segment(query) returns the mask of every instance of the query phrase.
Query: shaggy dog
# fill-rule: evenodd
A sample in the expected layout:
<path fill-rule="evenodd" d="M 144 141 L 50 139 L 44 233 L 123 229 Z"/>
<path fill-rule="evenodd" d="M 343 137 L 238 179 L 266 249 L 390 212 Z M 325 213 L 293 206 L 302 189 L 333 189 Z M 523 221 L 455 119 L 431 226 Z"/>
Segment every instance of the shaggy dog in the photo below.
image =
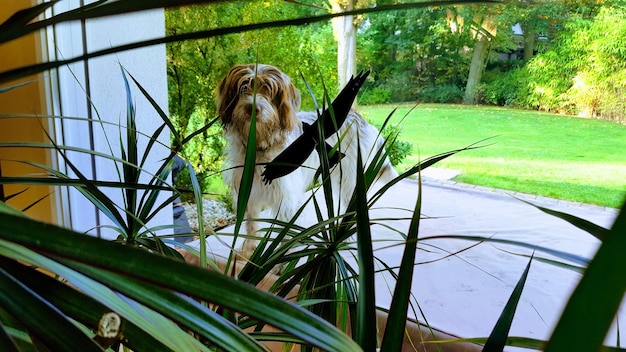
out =
<path fill-rule="evenodd" d="M 224 128 L 224 135 L 227 142 L 227 152 L 223 174 L 223 179 L 233 192 L 235 205 L 239 193 L 253 110 L 256 117 L 256 164 L 250 196 L 244 215 L 245 219 L 256 219 L 264 209 L 271 209 L 275 218 L 284 221 L 290 221 L 295 213 L 303 204 L 307 196 L 306 190 L 315 182 L 314 178 L 320 162 L 318 153 L 313 152 L 303 165 L 287 175 L 265 183 L 262 179 L 264 165 L 270 162 L 303 133 L 303 123 L 312 124 L 318 117 L 318 112 L 299 112 L 301 95 L 288 76 L 275 67 L 262 64 L 235 65 L 218 85 L 216 91 L 216 107 Z M 338 210 L 344 211 L 355 189 L 358 146 L 366 168 L 379 150 L 384 147 L 384 142 L 376 128 L 366 122 L 364 117 L 351 110 L 343 124 L 335 134 L 326 140 L 333 146 L 340 140 L 339 151 L 346 156 L 331 171 L 334 199 L 339 199 Z M 386 157 L 377 177 L 378 181 L 387 182 L 399 175 Z M 257 245 L 257 240 L 245 239 L 240 255 L 249 259 Z M 246 221 L 246 233 L 251 236 L 256 235 L 257 227 L 254 221 Z"/>

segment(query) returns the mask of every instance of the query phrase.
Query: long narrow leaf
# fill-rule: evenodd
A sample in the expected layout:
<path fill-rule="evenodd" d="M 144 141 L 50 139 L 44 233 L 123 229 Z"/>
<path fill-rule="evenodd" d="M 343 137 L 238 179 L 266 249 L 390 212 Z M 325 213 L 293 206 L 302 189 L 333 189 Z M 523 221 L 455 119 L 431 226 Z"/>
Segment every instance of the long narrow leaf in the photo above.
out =
<path fill-rule="evenodd" d="M 80 187 L 76 187 L 77 190 L 85 196 L 101 211 L 113 222 L 117 225 L 118 229 L 122 230 L 123 232 L 128 233 L 129 229 L 126 223 L 124 223 L 122 216 L 116 209 L 117 205 L 83 175 L 80 171 L 70 160 L 64 152 L 57 148 L 57 145 L 47 131 L 44 130 L 48 139 L 54 146 L 58 153 L 63 159 L 65 163 L 72 171 L 83 183 Z M 67 176 L 51 168 L 46 169 L 57 177 L 68 178 Z"/>
<path fill-rule="evenodd" d="M 163 121 L 170 131 L 174 139 L 174 147 L 180 147 L 182 143 L 174 125 L 165 112 L 143 86 L 135 79 L 133 75 L 129 73 L 125 68 L 124 70 L 126 73 L 133 81 L 137 87 L 144 96 L 156 111 L 158 115 Z"/>
<path fill-rule="evenodd" d="M 189 173 L 192 184 L 192 188 L 194 196 L 196 203 L 196 210 L 197 214 L 204 214 L 203 209 L 203 200 L 200 186 L 196 175 L 192 165 L 186 160 L 186 165 Z M 202 268 L 206 268 L 208 263 L 207 259 L 206 238 L 206 230 L 204 224 L 204 220 L 201 215 L 198 218 L 198 234 L 200 239 L 199 243 L 200 249 L 200 265 Z M 212 261 L 210 261 L 211 265 L 214 270 L 219 271 L 216 264 Z M 209 231 L 213 231 L 210 228 Z"/>
<path fill-rule="evenodd" d="M 198 135 L 203 133 L 206 131 L 221 119 L 219 115 L 211 120 L 204 126 L 197 130 L 189 134 L 188 136 L 184 137 L 181 143 L 184 145 L 185 144 Z"/>
<path fill-rule="evenodd" d="M 263 351 L 262 347 L 255 341 L 242 332 L 237 326 L 191 299 L 167 290 L 155 286 L 143 284 L 116 274 L 110 273 L 82 264 L 68 262 L 69 266 L 72 266 L 103 283 L 154 309 L 199 334 L 218 346 L 228 351 Z"/>
<path fill-rule="evenodd" d="M 491 237 L 473 236 L 451 235 L 438 235 L 434 236 L 428 236 L 421 239 L 421 241 L 447 239 L 455 239 L 473 241 L 479 241 L 498 243 L 512 245 L 527 248 L 546 253 L 565 260 L 570 261 L 581 266 L 587 266 L 589 260 L 584 257 L 551 248 L 532 244 L 526 242 L 504 239 L 500 239 Z"/>
<path fill-rule="evenodd" d="M 458 153 L 484 147 L 485 145 L 479 144 L 491 138 L 488 138 L 472 144 L 466 147 L 435 155 L 421 161 L 397 177 L 381 187 L 371 198 L 369 202 L 371 206 L 382 197 L 385 192 L 400 181 L 420 172 L 425 169 L 445 159 Z"/>
<path fill-rule="evenodd" d="M 22 212 L 8 205 L 2 201 L 0 201 L 0 213 L 10 214 L 13 215 L 17 216 L 26 217 L 26 215 Z"/>
<path fill-rule="evenodd" d="M 144 227 L 164 209 L 172 206 L 173 202 L 180 196 L 173 185 L 166 190 L 165 196 L 169 195 L 158 204 L 157 202 L 160 198 L 159 197 L 164 194 L 158 190 L 151 190 L 143 193 L 138 206 L 138 212 L 137 217 Z M 157 186 L 165 184 L 165 179 L 170 175 L 170 169 L 168 168 L 161 171 L 161 177 L 150 179 L 150 183 L 155 183 Z M 157 232 L 152 228 L 147 228 L 146 232 L 156 236 Z"/>
<path fill-rule="evenodd" d="M 571 296 L 563 312 L 547 346 L 545 351 L 595 351 L 600 348 L 626 292 L 626 276 L 622 272 L 626 265 L 626 257 L 624 253 L 626 249 L 626 202 L 622 207 L 611 229 L 588 266 L 584 275 Z M 574 336 L 584 336 L 584 338 L 571 338 Z"/>
<path fill-rule="evenodd" d="M 102 351 L 102 348 L 84 334 L 61 313 L 46 301 L 9 274 L 4 269 L 0 269 L 0 303 L 3 308 L 7 310 L 25 326 L 41 341 L 50 349 L 54 351 L 72 350 L 79 351 Z"/>
<path fill-rule="evenodd" d="M 96 328 L 103 314 L 110 312 L 111 310 L 91 297 L 78 290 L 74 289 L 69 285 L 46 275 L 41 272 L 34 269 L 5 258 L 0 258 L 0 262 L 3 268 L 19 279 L 22 283 L 45 298 L 52 304 L 57 307 L 68 316 L 88 327 Z M 123 325 L 123 334 L 125 338 L 125 345 L 136 351 L 163 351 L 168 350 L 168 348 L 131 322 L 126 320 Z"/>
<path fill-rule="evenodd" d="M 117 205 L 100 190 L 95 184 L 95 183 L 86 178 L 67 158 L 64 153 L 59 152 L 64 158 L 68 166 L 70 166 L 76 175 L 79 182 L 75 184 L 75 189 L 88 199 L 94 206 L 104 214 L 116 225 L 118 229 L 127 229 L 123 219 L 117 209 Z M 54 169 L 54 168 L 40 164 L 39 167 L 44 169 L 54 176 L 60 179 L 67 179 L 69 177 L 61 172 Z"/>
<path fill-rule="evenodd" d="M 44 175 L 40 177 L 18 176 L 4 176 L 0 177 L 0 184 L 15 184 L 24 185 L 28 184 L 33 185 L 64 186 L 82 187 L 85 181 L 80 179 L 64 178 L 59 178 L 54 175 Z M 122 182 L 116 181 L 108 181 L 90 180 L 88 181 L 97 187 L 116 188 L 124 188 L 128 186 Z M 164 191 L 171 191 L 171 188 L 167 186 L 161 186 L 145 184 L 141 183 L 134 186 L 139 190 Z M 66 175 L 58 173 L 59 177 L 65 177 Z"/>
<path fill-rule="evenodd" d="M 0 88 L 0 94 L 4 93 L 17 88 L 27 85 L 35 81 L 30 80 L 32 81 L 28 81 L 12 85 L 5 87 Z"/>
<path fill-rule="evenodd" d="M 118 122 L 105 121 L 100 118 L 98 113 L 96 118 L 80 117 L 58 115 L 20 114 L 11 113 L 9 114 L 0 114 L 0 119 L 16 119 L 20 118 L 41 120 L 42 119 L 83 122 L 87 125 L 96 122 L 105 130 L 105 126 L 110 126 L 118 128 L 126 128 Z M 71 146 L 57 145 L 58 148 L 72 150 L 71 148 L 75 148 L 81 152 L 96 155 L 113 160 L 117 160 L 109 144 L 108 146 L 109 152 L 107 153 Z M 48 143 L 25 142 L 19 141 L 12 142 L 4 142 L 0 143 L 0 147 L 12 147 L 12 145 L 18 146 L 21 144 L 31 144 L 35 147 L 40 147 L 53 149 L 55 147 Z M 144 133 L 140 129 L 135 132 L 140 136 L 147 138 L 151 138 L 151 134 Z M 169 143 L 165 143 L 155 139 L 155 143 L 165 148 L 170 148 Z M 103 134 L 108 143 L 108 139 L 106 134 Z M 92 103 L 91 107 L 96 110 L 96 108 Z M 120 158 L 117 162 L 124 162 Z"/>
<path fill-rule="evenodd" d="M 573 265 L 556 260 L 551 259 L 532 255 L 533 259 L 536 261 L 548 264 L 557 267 L 563 268 L 575 272 L 579 274 L 583 274 L 586 268 L 585 267 Z M 505 250 L 501 248 L 495 247 L 497 249 L 506 253 L 516 256 L 525 257 L 530 259 L 531 255 L 524 254 L 513 252 L 514 251 Z"/>
<path fill-rule="evenodd" d="M 156 0 L 148 1 L 144 0 L 128 1 L 119 1 L 99 0 L 72 10 L 58 14 L 49 18 L 26 25 L 26 22 L 22 18 L 29 17 L 29 20 L 37 16 L 35 13 L 42 13 L 46 8 L 41 4 L 28 9 L 18 11 L 14 16 L 22 20 L 12 20 L 11 23 L 21 24 L 20 26 L 16 25 L 6 26 L 3 31 L 0 31 L 0 44 L 46 27 L 52 25 L 70 21 L 87 19 L 152 9 L 173 6 L 179 6 L 197 3 L 206 3 L 215 2 L 221 0 Z M 48 7 L 59 1 L 57 0 L 52 2 Z"/>
<path fill-rule="evenodd" d="M 154 132 L 148 140 L 148 142 L 142 154 L 142 158 L 138 165 L 140 169 L 143 169 L 145 165 L 148 158 L 151 154 L 152 149 L 158 140 L 158 138 L 162 133 L 166 126 L 166 124 L 161 124 Z M 162 164 L 162 165 L 167 165 L 169 161 L 173 156 L 173 152 L 170 157 L 166 158 Z"/>
<path fill-rule="evenodd" d="M 406 238 L 406 242 L 390 308 L 386 327 L 381 346 L 381 351 L 400 351 L 403 341 L 409 302 L 411 294 L 412 283 L 417 247 L 420 220 L 422 196 L 421 176 L 418 180 L 418 195 Z"/>
<path fill-rule="evenodd" d="M 256 104 L 256 98 L 257 80 L 255 75 L 254 80 L 252 110 L 250 120 L 250 125 L 244 162 L 242 174 L 237 195 L 236 214 L 235 234 L 238 234 L 244 217 L 252 188 L 256 165 L 256 121 L 257 117 Z"/>
<path fill-rule="evenodd" d="M 2 23 L 0 25 L 0 33 L 9 31 L 24 26 L 45 12 L 49 8 L 55 4 L 60 0 L 53 0 L 48 2 L 39 4 L 35 6 L 25 9 L 18 11 Z"/>
<path fill-rule="evenodd" d="M 2 346 L 4 352 L 20 352 L 14 341 L 4 327 L 4 325 L 0 323 L 0 346 Z"/>
<path fill-rule="evenodd" d="M 330 169 L 328 153 L 326 143 L 322 142 L 317 145 L 320 164 L 319 172 L 322 182 L 322 189 L 326 206 L 328 219 L 335 216 L 335 209 L 339 210 L 339 208 L 336 204 L 335 201 L 339 202 L 339 199 L 335 200 L 333 198 L 332 183 L 330 176 Z M 323 128 L 327 122 L 324 121 L 325 118 L 329 118 L 333 120 L 333 124 L 336 125 L 334 112 L 332 104 L 328 104 L 328 109 L 331 115 L 322 114 L 318 116 L 319 120 L 318 128 L 317 132 L 319 141 L 325 141 L 325 138 Z M 325 86 L 324 91 L 323 107 L 325 107 L 327 101 L 331 101 Z M 344 173 L 341 161 L 337 166 L 337 170 L 334 172 Z M 341 194 L 342 183 L 334 186 L 339 187 L 338 193 Z M 328 229 L 332 239 L 334 227 Z M 340 140 L 341 137 L 337 138 Z"/>
<path fill-rule="evenodd" d="M 26 142 L 0 142 L 0 148 L 32 148 L 55 149 L 66 151 L 71 151 L 90 155 L 98 157 L 122 164 L 126 164 L 130 165 L 130 163 L 123 159 L 119 158 L 112 154 L 95 151 L 88 149 L 79 147 L 62 145 L 57 145 L 50 143 Z M 149 136 L 142 134 L 157 143 L 159 141 Z M 10 160 L 17 162 L 24 162 L 21 160 Z M 117 127 L 122 127 L 118 124 L 112 124 Z"/>
<path fill-rule="evenodd" d="M 508 336 L 519 301 L 532 263 L 533 257 L 531 257 L 523 273 L 513 291 L 491 333 L 483 349 L 484 352 L 498 352 L 503 351 L 507 342 Z"/>
<path fill-rule="evenodd" d="M 23 246 L 0 239 L 0 253 L 10 258 L 36 266 L 57 274 L 85 293 L 89 295 L 125 319 L 135 324 L 173 351 L 185 351 L 189 350 L 208 351 L 186 332 L 181 330 L 171 321 L 141 304 L 115 292 L 101 283 L 91 279 L 83 274 Z M 78 235 L 85 238 L 92 238 L 85 235 Z"/>
<path fill-rule="evenodd" d="M 330 324 L 289 302 L 284 301 L 244 283 L 234 280 L 219 273 L 210 271 L 138 249 L 75 233 L 65 229 L 16 216 L 0 213 L 0 239 L 8 240 L 49 254 L 109 270 L 131 278 L 177 291 L 257 318 L 323 349 L 349 351 L 358 351 L 359 347 L 353 341 Z"/>
<path fill-rule="evenodd" d="M 595 237 L 601 241 L 602 241 L 608 236 L 609 230 L 601 226 L 595 224 L 587 220 L 577 217 L 573 215 L 558 211 L 539 206 L 527 201 L 517 198 L 516 198 L 526 203 L 531 205 L 545 213 L 556 217 L 566 221 L 571 224 L 580 229 L 587 232 Z"/>
<path fill-rule="evenodd" d="M 375 351 L 377 346 L 377 329 L 376 316 L 375 285 L 374 281 L 375 275 L 373 259 L 373 254 L 371 230 L 369 216 L 369 210 L 367 206 L 367 190 L 365 176 L 362 165 L 362 157 L 360 151 L 360 147 L 357 155 L 356 188 L 355 192 L 356 202 L 357 247 L 358 251 L 359 281 L 359 291 L 358 291 L 356 332 L 355 339 L 365 351 Z"/>
<path fill-rule="evenodd" d="M 138 214 L 137 204 L 138 198 L 138 192 L 133 186 L 139 183 L 140 171 L 138 161 L 138 149 L 136 129 L 136 112 L 128 80 L 123 69 L 121 69 L 126 93 L 126 148 L 120 139 L 120 147 L 124 156 L 124 150 L 128 151 L 126 156 L 128 163 L 122 164 L 123 172 L 123 182 L 129 185 L 124 191 L 126 203 L 125 210 L 127 210 L 127 224 L 129 231 L 128 236 L 134 236 L 143 225 L 137 221 L 133 215 Z M 120 138 L 124 135 L 120 132 Z"/>

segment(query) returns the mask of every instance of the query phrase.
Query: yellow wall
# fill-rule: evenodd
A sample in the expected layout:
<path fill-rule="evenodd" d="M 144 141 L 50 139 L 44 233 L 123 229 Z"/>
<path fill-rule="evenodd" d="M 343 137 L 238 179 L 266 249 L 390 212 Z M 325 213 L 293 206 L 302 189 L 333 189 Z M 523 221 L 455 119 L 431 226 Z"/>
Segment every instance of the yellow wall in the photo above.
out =
<path fill-rule="evenodd" d="M 46 115 L 44 75 L 35 76 L 26 78 L 13 83 L 17 83 L 32 80 L 37 80 L 28 85 L 0 94 L 0 114 L 23 114 Z M 6 202 L 19 209 L 23 209 L 40 199 L 45 198 L 26 212 L 32 217 L 49 222 L 56 222 L 56 213 L 53 208 L 54 196 L 52 187 L 15 185 L 1 185 L 5 196 L 21 191 L 28 187 L 27 191 Z M 41 37 L 38 32 L 4 44 L 0 44 L 0 72 L 41 61 Z M 30 118 L 22 118 L 0 119 L 0 142 L 22 142 L 26 141 L 43 142 L 48 141 L 42 127 L 48 125 L 48 119 Z M 26 160 L 50 165 L 50 152 L 44 149 L 24 148 L 0 148 L 0 171 L 3 176 L 9 176 L 22 175 L 30 173 L 41 173 L 40 169 L 9 161 L 7 160 Z M 0 23 L 18 10 L 32 6 L 31 0 L 12 0 L 0 2 Z M 0 85 L 4 87 L 12 83 Z"/>

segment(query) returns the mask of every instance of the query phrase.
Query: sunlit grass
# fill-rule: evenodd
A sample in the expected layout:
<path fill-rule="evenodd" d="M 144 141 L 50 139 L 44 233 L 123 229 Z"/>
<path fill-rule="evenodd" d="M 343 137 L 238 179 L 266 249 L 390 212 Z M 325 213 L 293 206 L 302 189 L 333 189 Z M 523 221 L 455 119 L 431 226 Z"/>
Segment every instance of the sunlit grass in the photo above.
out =
<path fill-rule="evenodd" d="M 568 200 L 614 207 L 619 207 L 626 196 L 626 126 L 610 122 L 520 110 L 493 107 L 449 105 L 419 105 L 410 113 L 406 115 L 413 105 L 400 105 L 393 121 L 399 121 L 404 115 L 400 139 L 413 143 L 413 153 L 398 168 L 404 170 L 419 160 L 438 153 L 459 148 L 490 137 L 495 137 L 487 142 L 489 146 L 457 155 L 444 161 L 436 166 L 460 170 L 458 181 Z M 396 105 L 362 106 L 361 111 L 371 122 L 380 123 Z"/>

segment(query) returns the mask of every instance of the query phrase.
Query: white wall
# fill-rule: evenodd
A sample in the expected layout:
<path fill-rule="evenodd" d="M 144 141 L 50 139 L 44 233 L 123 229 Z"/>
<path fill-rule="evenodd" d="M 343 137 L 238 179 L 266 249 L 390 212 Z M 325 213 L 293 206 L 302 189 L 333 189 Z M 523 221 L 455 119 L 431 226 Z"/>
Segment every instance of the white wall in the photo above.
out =
<path fill-rule="evenodd" d="M 81 62 L 59 69 L 56 76 L 52 74 L 52 92 L 54 113 L 59 115 L 98 118 L 116 124 L 126 125 L 126 95 L 120 65 L 132 74 L 159 104 L 162 109 L 167 112 L 167 88 L 165 46 L 161 45 L 91 59 L 87 63 Z M 142 40 L 163 36 L 165 32 L 163 9 L 63 24 L 48 31 L 48 54 L 59 59 L 75 57 L 84 53 Z M 65 120 L 56 124 L 56 137 L 58 143 L 90 149 L 110 155 L 109 142 L 115 156 L 120 157 L 120 128 L 111 124 L 104 128 L 96 122 L 90 130 L 87 122 Z M 101 227 L 110 224 L 102 213 L 97 217 L 95 208 L 78 191 L 72 190 L 63 197 L 63 222 L 78 231 L 96 234 L 95 228 L 99 223 L 103 238 L 116 238 L 116 232 Z M 120 180 L 113 161 L 77 153 L 68 153 L 73 163 L 77 165 L 85 176 L 103 180 Z M 135 105 L 138 131 L 151 135 L 162 122 L 158 115 L 131 81 L 132 95 Z M 168 155 L 169 135 L 166 131 L 158 137 L 163 146 L 151 154 L 146 167 L 148 173 L 156 172 L 161 160 Z M 166 207 L 149 226 L 155 226 L 172 223 L 172 207 Z M 53 13 L 61 13 L 79 5 L 79 1 L 71 0 L 58 3 L 53 9 Z M 123 204 L 122 191 L 118 189 L 104 189 L 109 197 L 116 200 L 116 204 Z M 145 147 L 148 138 L 140 137 L 140 144 Z M 162 194 L 160 202 L 165 200 L 169 194 Z M 149 175 L 142 179 L 147 183 Z"/>

